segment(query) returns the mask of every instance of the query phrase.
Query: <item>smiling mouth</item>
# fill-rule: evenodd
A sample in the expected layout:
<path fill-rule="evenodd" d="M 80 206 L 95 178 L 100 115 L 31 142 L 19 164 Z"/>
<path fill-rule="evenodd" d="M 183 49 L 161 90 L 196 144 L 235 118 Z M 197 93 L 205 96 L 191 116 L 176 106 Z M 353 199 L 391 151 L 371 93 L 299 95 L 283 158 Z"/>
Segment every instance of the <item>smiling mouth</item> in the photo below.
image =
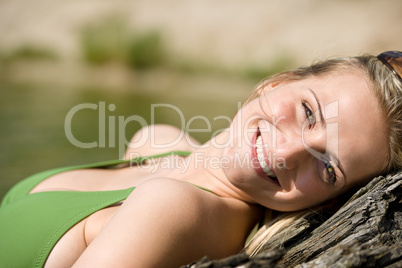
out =
<path fill-rule="evenodd" d="M 255 143 L 256 153 L 256 155 L 258 159 L 259 164 L 262 170 L 264 171 L 265 175 L 269 177 L 275 184 L 280 185 L 278 180 L 276 176 L 271 170 L 268 163 L 266 161 L 264 155 L 263 145 L 262 140 L 261 133 L 258 133 L 257 136 Z"/>

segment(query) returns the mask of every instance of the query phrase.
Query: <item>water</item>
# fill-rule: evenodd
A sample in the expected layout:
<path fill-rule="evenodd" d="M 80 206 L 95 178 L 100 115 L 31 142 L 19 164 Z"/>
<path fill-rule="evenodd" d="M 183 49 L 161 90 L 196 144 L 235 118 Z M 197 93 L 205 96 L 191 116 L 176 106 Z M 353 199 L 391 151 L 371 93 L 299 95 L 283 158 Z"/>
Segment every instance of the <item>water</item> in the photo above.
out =
<path fill-rule="evenodd" d="M 10 83 L 0 82 L 0 199 L 16 183 L 27 176 L 43 170 L 63 166 L 88 163 L 119 158 L 121 154 L 121 145 L 125 140 L 129 140 L 136 131 L 141 128 L 141 123 L 160 123 L 171 124 L 184 129 L 186 124 L 192 129 L 206 129 L 209 121 L 211 127 L 211 131 L 192 133 L 194 137 L 203 142 L 207 141 L 215 131 L 225 128 L 229 121 L 222 119 L 216 119 L 216 116 L 231 118 L 237 110 L 238 103 L 220 99 L 215 101 L 206 98 L 188 97 L 182 97 L 164 92 L 155 92 L 99 90 L 91 88 L 76 88 L 45 86 L 19 85 Z M 155 108 L 151 109 L 154 104 L 162 105 Z M 91 148 L 79 148 L 78 144 L 82 147 L 93 147 Z"/>

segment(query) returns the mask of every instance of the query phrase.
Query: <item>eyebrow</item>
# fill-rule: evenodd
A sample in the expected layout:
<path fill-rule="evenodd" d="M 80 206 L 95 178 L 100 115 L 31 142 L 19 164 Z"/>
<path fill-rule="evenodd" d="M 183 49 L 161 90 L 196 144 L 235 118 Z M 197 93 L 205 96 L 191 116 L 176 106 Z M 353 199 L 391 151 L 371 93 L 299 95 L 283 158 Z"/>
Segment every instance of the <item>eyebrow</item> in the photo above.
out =
<path fill-rule="evenodd" d="M 312 89 L 308 88 L 308 89 L 312 94 L 315 100 L 318 107 L 319 116 L 325 130 L 327 123 L 323 115 L 321 103 L 317 95 Z M 345 180 L 345 184 L 346 182 L 346 176 L 341 164 L 338 157 L 334 154 L 335 153 L 330 152 L 326 154 L 328 154 L 330 158 L 334 159 L 336 165 L 341 172 Z"/>
<path fill-rule="evenodd" d="M 323 115 L 321 103 L 319 100 L 318 96 L 316 94 L 312 89 L 308 88 L 308 89 L 312 94 L 315 100 L 318 107 L 319 114 L 320 118 L 320 120 L 322 123 L 324 128 L 326 128 L 326 121 Z"/>

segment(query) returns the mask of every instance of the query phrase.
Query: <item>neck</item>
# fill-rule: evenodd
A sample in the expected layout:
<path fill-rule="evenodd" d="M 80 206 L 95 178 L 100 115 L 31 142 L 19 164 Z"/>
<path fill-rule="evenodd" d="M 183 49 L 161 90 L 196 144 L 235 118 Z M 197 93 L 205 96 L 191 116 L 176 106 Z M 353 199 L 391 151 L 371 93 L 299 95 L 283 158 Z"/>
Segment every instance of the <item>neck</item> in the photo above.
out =
<path fill-rule="evenodd" d="M 225 170 L 227 163 L 223 161 L 225 154 L 224 146 L 219 146 L 219 144 L 224 144 L 228 136 L 226 132 L 222 132 L 213 139 L 203 145 L 186 158 L 186 164 L 183 170 L 176 170 L 177 174 L 173 175 L 176 177 L 207 189 L 222 197 L 235 198 L 247 202 L 253 202 L 250 198 L 232 184 L 228 179 Z"/>

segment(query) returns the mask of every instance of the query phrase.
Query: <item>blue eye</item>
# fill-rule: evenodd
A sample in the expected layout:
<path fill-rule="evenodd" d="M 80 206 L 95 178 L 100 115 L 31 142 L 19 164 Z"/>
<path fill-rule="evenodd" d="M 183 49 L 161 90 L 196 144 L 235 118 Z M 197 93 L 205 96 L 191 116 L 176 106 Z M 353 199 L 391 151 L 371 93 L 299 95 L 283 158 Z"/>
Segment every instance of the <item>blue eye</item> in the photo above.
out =
<path fill-rule="evenodd" d="M 305 102 L 302 103 L 302 104 L 304 108 L 306 117 L 309 122 L 309 128 L 315 127 L 314 126 L 316 122 L 315 116 L 314 115 L 312 111 L 309 107 L 307 103 Z"/>
<path fill-rule="evenodd" d="M 328 161 L 324 161 L 325 168 L 328 175 L 328 182 L 332 188 L 332 185 L 333 187 L 336 181 L 336 175 L 335 171 L 333 167 Z"/>

